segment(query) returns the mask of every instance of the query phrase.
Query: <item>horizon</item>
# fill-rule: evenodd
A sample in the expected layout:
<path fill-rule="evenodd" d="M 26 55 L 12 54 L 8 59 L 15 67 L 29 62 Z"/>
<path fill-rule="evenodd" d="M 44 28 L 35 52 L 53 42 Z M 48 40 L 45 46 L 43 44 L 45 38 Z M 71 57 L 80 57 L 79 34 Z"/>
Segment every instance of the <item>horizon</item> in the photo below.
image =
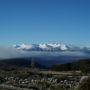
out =
<path fill-rule="evenodd" d="M 0 40 L 0 46 L 10 46 L 14 44 L 23 44 L 21 43 L 29 44 L 50 43 L 62 43 L 74 45 L 85 46 L 90 46 L 89 38 L 90 38 L 89 34 L 90 32 L 90 4 L 89 6 L 90 2 L 89 0 L 67 0 L 27 0 L 0 0 Z"/>
<path fill-rule="evenodd" d="M 44 45 L 52 44 L 56 44 L 59 45 L 57 44 L 69 46 L 82 47 L 90 47 L 90 45 L 82 44 L 75 44 L 71 43 L 73 44 L 68 43 L 60 42 L 62 43 L 57 43 L 53 42 L 47 43 L 42 42 L 40 43 L 20 43 L 8 44 L 0 44 L 0 47 L 12 47 L 16 45 L 20 45 L 18 46 L 23 45 L 41 45 L 39 44 L 43 45 L 46 44 Z"/>

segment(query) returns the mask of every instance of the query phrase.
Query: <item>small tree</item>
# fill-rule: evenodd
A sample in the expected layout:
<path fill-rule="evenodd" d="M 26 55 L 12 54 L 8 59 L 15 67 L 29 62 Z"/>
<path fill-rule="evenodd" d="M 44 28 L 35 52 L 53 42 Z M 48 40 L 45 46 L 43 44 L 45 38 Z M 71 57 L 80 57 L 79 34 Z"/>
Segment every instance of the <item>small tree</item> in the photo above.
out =
<path fill-rule="evenodd" d="M 31 61 L 31 68 L 34 69 L 35 67 L 35 60 L 33 58 Z"/>

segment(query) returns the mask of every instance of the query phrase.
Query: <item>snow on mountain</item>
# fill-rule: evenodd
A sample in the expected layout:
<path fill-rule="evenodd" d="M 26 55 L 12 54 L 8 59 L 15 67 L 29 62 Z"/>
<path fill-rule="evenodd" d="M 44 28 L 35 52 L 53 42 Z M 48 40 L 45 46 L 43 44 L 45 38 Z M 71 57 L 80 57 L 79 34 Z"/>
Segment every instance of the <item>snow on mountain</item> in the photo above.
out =
<path fill-rule="evenodd" d="M 68 59 L 64 57 L 75 57 L 75 58 L 79 57 L 82 58 L 80 57 L 84 58 L 83 57 L 87 58 L 90 57 L 90 47 L 88 46 L 89 47 L 85 46 L 77 46 L 71 45 L 59 44 L 51 43 L 49 44 L 29 44 L 31 45 L 24 44 L 18 45 L 14 45 L 11 47 L 0 47 L 0 58 L 8 58 L 12 57 L 10 58 L 15 57 L 15 58 L 18 57 L 46 57 L 44 58 L 48 57 L 46 58 L 53 57 L 51 58 L 56 57 L 60 57 L 62 60 L 63 58 Z"/>
<path fill-rule="evenodd" d="M 53 43 L 49 44 L 48 45 L 54 48 L 60 47 L 60 44 L 56 44 L 54 43 L 52 44 Z"/>
<path fill-rule="evenodd" d="M 68 49 L 66 45 L 62 44 L 60 46 L 61 50 L 67 50 Z"/>
<path fill-rule="evenodd" d="M 39 44 L 39 48 L 43 50 L 49 50 L 50 49 L 47 44 Z"/>
<path fill-rule="evenodd" d="M 21 44 L 23 45 L 19 45 L 21 46 L 16 49 L 24 49 L 28 50 L 29 49 L 33 49 L 34 47 L 34 45 L 29 45 Z"/>
<path fill-rule="evenodd" d="M 24 44 L 18 45 L 14 45 L 13 47 L 20 50 L 33 51 L 61 51 L 59 52 L 64 51 L 75 51 L 86 52 L 90 52 L 90 47 L 80 46 L 69 45 L 61 44 L 49 43 L 51 44 L 32 44 L 28 45 Z"/>
<path fill-rule="evenodd" d="M 14 45 L 13 47 L 17 49 L 26 50 L 32 50 L 36 51 L 34 50 L 38 51 L 37 50 L 41 51 L 45 50 L 43 51 L 64 51 L 68 49 L 66 45 L 64 44 L 31 44 L 29 45 L 23 44 L 21 45 Z"/>

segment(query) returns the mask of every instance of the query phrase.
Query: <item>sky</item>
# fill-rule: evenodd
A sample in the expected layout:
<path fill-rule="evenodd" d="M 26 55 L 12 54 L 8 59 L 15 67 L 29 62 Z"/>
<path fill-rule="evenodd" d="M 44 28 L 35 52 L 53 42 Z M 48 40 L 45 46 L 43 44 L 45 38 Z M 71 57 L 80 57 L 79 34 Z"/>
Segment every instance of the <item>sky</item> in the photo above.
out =
<path fill-rule="evenodd" d="M 24 44 L 50 43 L 63 43 L 79 45 L 85 45 L 90 46 L 90 0 L 0 0 L 0 45 L 8 45 L 19 44 L 26 43 Z"/>

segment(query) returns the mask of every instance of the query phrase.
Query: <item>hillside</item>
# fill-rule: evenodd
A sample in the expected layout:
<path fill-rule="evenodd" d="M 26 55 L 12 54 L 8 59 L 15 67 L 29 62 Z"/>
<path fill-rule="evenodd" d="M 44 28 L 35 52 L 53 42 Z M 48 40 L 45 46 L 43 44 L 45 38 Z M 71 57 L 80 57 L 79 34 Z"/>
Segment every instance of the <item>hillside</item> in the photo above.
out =
<path fill-rule="evenodd" d="M 90 71 L 90 59 L 84 59 L 76 62 L 62 64 L 54 65 L 52 65 L 51 70 L 58 71 L 69 71 L 76 70 L 87 71 L 85 72 Z"/>
<path fill-rule="evenodd" d="M 0 70 L 10 70 L 8 71 L 13 70 L 15 70 L 19 68 L 25 68 L 23 67 L 32 68 L 32 67 L 35 68 L 41 68 L 39 69 L 44 68 L 46 67 L 38 63 L 33 59 L 30 58 L 29 60 L 24 58 L 17 58 L 15 59 L 10 59 L 0 60 Z"/>

